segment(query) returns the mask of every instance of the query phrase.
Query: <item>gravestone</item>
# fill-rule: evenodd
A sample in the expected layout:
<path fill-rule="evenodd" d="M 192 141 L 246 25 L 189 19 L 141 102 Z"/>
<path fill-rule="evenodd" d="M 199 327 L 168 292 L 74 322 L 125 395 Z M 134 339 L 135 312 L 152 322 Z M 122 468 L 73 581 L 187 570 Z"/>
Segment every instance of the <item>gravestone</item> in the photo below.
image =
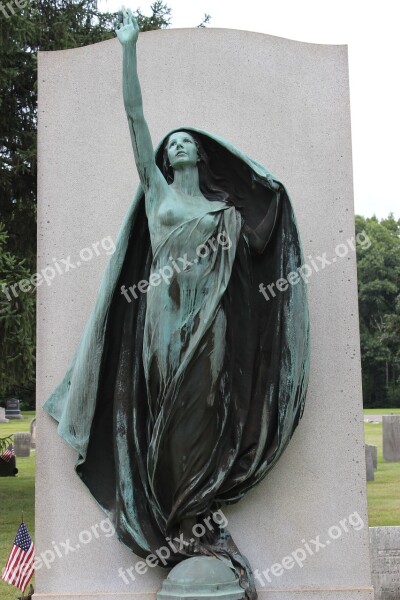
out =
<path fill-rule="evenodd" d="M 1 407 L 0 408 L 0 423 L 5 423 L 9 422 L 9 418 L 8 420 L 5 416 L 5 408 Z"/>
<path fill-rule="evenodd" d="M 293 202 L 306 257 L 327 256 L 331 263 L 317 271 L 310 266 L 309 295 L 311 330 L 312 368 L 304 416 L 282 458 L 265 480 L 239 503 L 223 508 L 231 533 L 254 570 L 259 600 L 372 600 L 366 503 L 355 247 L 354 235 L 347 49 L 343 46 L 308 44 L 250 32 L 206 28 L 153 31 L 139 35 L 138 54 L 144 107 L 154 145 L 173 127 L 196 126 L 221 136 L 270 169 L 286 185 Z M 115 240 L 138 181 L 122 99 L 121 48 L 116 39 L 82 48 L 39 54 L 39 151 L 38 271 L 54 264 L 54 257 L 68 257 L 77 266 L 80 251 L 110 235 Z M 37 440 L 36 517 L 35 545 L 38 557 L 54 548 L 54 540 L 69 540 L 75 550 L 36 571 L 34 600 L 108 600 L 154 600 L 167 574 L 163 568 L 149 567 L 118 541 L 117 536 L 93 535 L 91 544 L 79 543 L 106 517 L 75 473 L 77 454 L 59 437 L 54 419 L 38 410 L 40 433 Z M 38 288 L 37 398 L 45 400 L 66 373 L 89 315 L 108 256 L 103 253 Z M 324 547 L 311 555 L 305 544 L 319 537 Z M 295 551 L 305 558 L 301 565 L 292 558 Z M 109 453 L 113 440 L 105 440 L 104 453 Z M 341 376 L 332 374 L 332 363 Z"/>
<path fill-rule="evenodd" d="M 15 455 L 18 457 L 26 457 L 30 456 L 31 442 L 31 434 L 27 432 L 19 432 L 14 434 L 14 445 Z"/>
<path fill-rule="evenodd" d="M 383 451 L 383 457 L 385 461 L 394 462 L 400 461 L 400 415 L 384 415 L 382 418 Z"/>
<path fill-rule="evenodd" d="M 16 467 L 16 460 L 15 456 L 13 456 L 7 461 L 0 459 L 0 477 L 7 477 L 14 476 L 18 473 L 18 469 Z"/>
<path fill-rule="evenodd" d="M 20 403 L 19 399 L 8 399 L 6 405 L 6 418 L 11 419 L 22 419 L 23 417 L 20 411 Z"/>
<path fill-rule="evenodd" d="M 369 527 L 371 542 L 371 561 L 372 581 L 375 592 L 375 600 L 399 600 L 400 596 L 400 526 L 386 527 Z"/>
<path fill-rule="evenodd" d="M 377 469 L 378 463 L 378 450 L 377 446 L 365 444 L 366 454 L 367 452 L 367 451 L 371 454 L 373 462 L 373 465 L 374 469 Z"/>
<path fill-rule="evenodd" d="M 36 418 L 35 418 L 31 421 L 30 425 L 31 443 L 31 448 L 34 449 L 36 448 Z"/>
<path fill-rule="evenodd" d="M 373 455 L 368 445 L 365 445 L 365 451 L 366 473 L 366 477 L 367 481 L 374 481 L 374 470 Z"/>

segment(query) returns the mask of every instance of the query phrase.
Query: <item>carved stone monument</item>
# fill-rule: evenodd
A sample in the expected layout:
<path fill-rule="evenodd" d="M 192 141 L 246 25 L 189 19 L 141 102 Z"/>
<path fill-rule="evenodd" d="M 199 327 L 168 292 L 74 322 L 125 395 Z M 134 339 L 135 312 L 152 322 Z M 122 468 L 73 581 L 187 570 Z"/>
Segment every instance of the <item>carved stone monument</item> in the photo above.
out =
<path fill-rule="evenodd" d="M 400 587 L 400 526 L 396 526 L 388 527 L 370 527 L 371 545 L 371 557 L 372 579 L 375 595 L 374 600 L 398 600 Z"/>
<path fill-rule="evenodd" d="M 383 451 L 383 457 L 385 461 L 395 462 L 400 461 L 400 415 L 384 415 L 382 418 Z"/>
<path fill-rule="evenodd" d="M 31 448 L 34 449 L 36 448 L 36 418 L 35 418 L 31 421 L 30 425 L 31 443 Z"/>
<path fill-rule="evenodd" d="M 366 477 L 367 481 L 374 481 L 374 461 L 373 454 L 371 450 L 371 446 L 365 445 L 365 450 L 366 472 Z"/>
<path fill-rule="evenodd" d="M 16 457 L 26 457 L 30 456 L 31 444 L 31 434 L 28 432 L 18 432 L 14 434 L 14 448 Z"/>
<path fill-rule="evenodd" d="M 0 423 L 5 423 L 9 422 L 9 418 L 8 420 L 5 416 L 5 408 L 1 407 L 0 408 Z"/>
<path fill-rule="evenodd" d="M 20 410 L 20 401 L 21 400 L 13 398 L 15 399 L 11 399 L 7 400 L 6 407 L 6 418 L 11 419 L 22 419 L 23 417 Z"/>
<path fill-rule="evenodd" d="M 378 464 L 378 447 L 373 445 L 365 444 L 366 452 L 366 453 L 370 453 L 372 457 L 373 468 L 377 470 Z"/>
<path fill-rule="evenodd" d="M 347 57 L 345 47 L 309 45 L 263 35 L 234 31 L 167 30 L 142 34 L 137 45 L 144 106 L 154 142 L 164 138 L 166 132 L 189 126 L 214 132 L 270 168 L 285 185 L 292 197 L 305 252 L 305 265 L 288 280 L 259 281 L 259 302 L 270 302 L 301 279 L 308 281 L 313 343 L 311 379 L 305 414 L 278 466 L 241 503 L 221 507 L 231 533 L 252 566 L 259 598 L 274 600 L 371 600 L 362 423 L 355 256 L 355 245 L 364 239 L 354 239 Z M 68 368 L 92 306 L 107 257 L 101 250 L 103 239 L 115 238 L 138 180 L 132 158 L 122 102 L 119 44 L 116 40 L 77 50 L 39 55 L 39 152 L 41 168 L 39 178 L 39 269 L 68 258 L 69 272 L 54 278 L 51 286 L 38 287 L 38 398 L 48 398 Z M 73 600 L 154 600 L 166 575 L 162 560 L 140 559 L 121 545 L 105 521 L 104 515 L 73 472 L 77 454 L 59 438 L 52 419 L 39 410 L 36 531 L 37 561 L 35 600 Z M 68 539 L 73 550 L 60 559 L 52 542 Z M 106 463 L 111 452 L 109 439 L 98 450 Z M 339 379 L 332 372 L 332 363 L 342 375 Z M 160 556 L 174 550 L 160 547 Z M 343 418 L 339 425 L 335 417 L 339 411 Z M 326 317 L 338 313 L 340 320 Z"/>
<path fill-rule="evenodd" d="M 16 467 L 16 460 L 15 456 L 13 456 L 8 460 L 4 460 L 0 458 L 0 477 L 10 477 L 14 476 L 18 473 L 18 469 Z"/>

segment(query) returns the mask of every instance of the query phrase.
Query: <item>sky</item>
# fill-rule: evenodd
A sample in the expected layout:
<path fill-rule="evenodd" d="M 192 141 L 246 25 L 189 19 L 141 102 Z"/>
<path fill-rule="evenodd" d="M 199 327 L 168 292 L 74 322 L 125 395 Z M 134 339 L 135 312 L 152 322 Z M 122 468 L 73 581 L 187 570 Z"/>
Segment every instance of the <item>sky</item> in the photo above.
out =
<path fill-rule="evenodd" d="M 263 33 L 311 43 L 347 44 L 349 48 L 349 60 L 355 208 L 356 213 L 368 217 L 374 215 L 384 219 L 391 212 L 400 219 L 400 196 L 397 180 L 400 174 L 399 164 L 400 160 L 399 144 L 400 136 L 400 39 L 399 30 L 400 0 L 335 0 L 247 0 L 238 4 L 235 10 L 233 0 L 164 0 L 172 10 L 172 27 L 177 28 L 198 26 L 206 12 L 211 15 L 210 27 L 239 29 Z M 127 0 L 125 5 L 133 10 L 140 7 L 142 14 L 151 15 L 150 1 L 138 0 L 130 5 Z M 99 9 L 114 12 L 120 8 L 121 0 L 99 0 Z"/>

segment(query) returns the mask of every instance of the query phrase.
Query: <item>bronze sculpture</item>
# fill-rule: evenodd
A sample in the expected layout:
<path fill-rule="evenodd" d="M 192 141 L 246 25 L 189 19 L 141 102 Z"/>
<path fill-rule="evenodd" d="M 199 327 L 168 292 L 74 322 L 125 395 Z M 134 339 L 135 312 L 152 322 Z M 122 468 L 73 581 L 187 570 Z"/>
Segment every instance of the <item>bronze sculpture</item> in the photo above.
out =
<path fill-rule="evenodd" d="M 124 99 L 141 186 L 124 224 L 90 320 L 69 372 L 44 407 L 60 423 L 59 432 L 79 453 L 77 472 L 113 522 L 121 541 L 143 558 L 165 544 L 165 539 L 177 535 L 184 542 L 169 561 L 170 566 L 189 556 L 216 556 L 232 565 L 249 599 L 256 596 L 250 568 L 225 528 L 209 532 L 194 542 L 192 532 L 197 523 L 203 522 L 224 502 L 236 502 L 266 475 L 286 446 L 302 414 L 308 378 L 308 319 L 305 286 L 301 279 L 267 303 L 257 288 L 262 281 L 274 282 L 302 265 L 302 251 L 290 202 L 283 185 L 263 167 L 223 140 L 192 128 L 179 128 L 166 136 L 155 155 L 141 106 L 141 94 L 136 68 L 137 25 L 129 12 L 123 9 L 117 34 L 123 46 Z"/>

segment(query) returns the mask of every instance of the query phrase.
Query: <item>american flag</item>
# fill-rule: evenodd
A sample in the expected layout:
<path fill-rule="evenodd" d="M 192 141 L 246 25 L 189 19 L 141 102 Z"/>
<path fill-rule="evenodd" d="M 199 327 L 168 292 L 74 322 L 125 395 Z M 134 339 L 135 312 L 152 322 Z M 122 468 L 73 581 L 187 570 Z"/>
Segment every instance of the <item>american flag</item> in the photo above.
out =
<path fill-rule="evenodd" d="M 24 592 L 34 572 L 34 547 L 24 522 L 22 522 L 18 529 L 10 555 L 2 574 L 1 579 L 18 588 Z"/>
<path fill-rule="evenodd" d="M 0 459 L 4 460 L 5 462 L 9 462 L 14 455 L 15 457 L 15 452 L 12 444 L 9 444 L 8 448 L 0 455 Z"/>

